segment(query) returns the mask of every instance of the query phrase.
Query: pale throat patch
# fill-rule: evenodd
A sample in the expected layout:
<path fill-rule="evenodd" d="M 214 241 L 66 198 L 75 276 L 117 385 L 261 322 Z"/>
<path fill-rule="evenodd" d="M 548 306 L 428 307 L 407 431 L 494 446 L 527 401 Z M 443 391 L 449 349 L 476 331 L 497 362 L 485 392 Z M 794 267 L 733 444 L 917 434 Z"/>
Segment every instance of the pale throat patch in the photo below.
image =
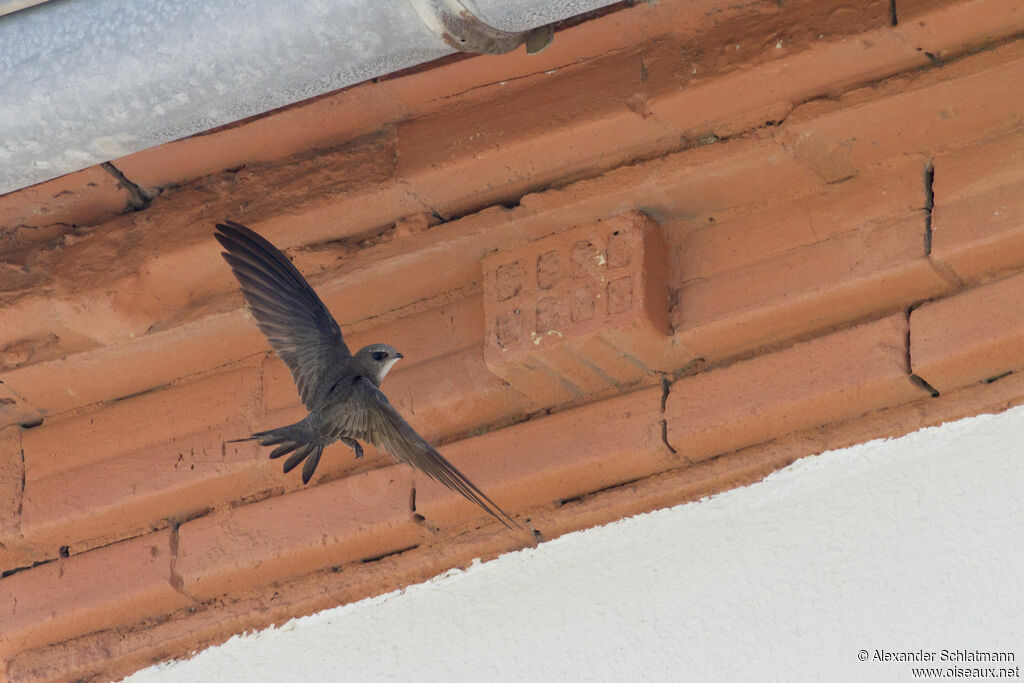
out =
<path fill-rule="evenodd" d="M 382 369 L 380 374 L 380 378 L 383 379 L 388 373 L 393 365 L 400 359 L 396 358 L 391 358 L 382 363 Z"/>

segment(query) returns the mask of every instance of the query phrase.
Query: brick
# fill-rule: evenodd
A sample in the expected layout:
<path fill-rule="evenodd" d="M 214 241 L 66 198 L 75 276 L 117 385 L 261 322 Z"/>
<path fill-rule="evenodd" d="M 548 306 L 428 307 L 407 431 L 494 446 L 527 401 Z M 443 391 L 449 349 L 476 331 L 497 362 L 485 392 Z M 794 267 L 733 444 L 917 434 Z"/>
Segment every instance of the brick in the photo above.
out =
<path fill-rule="evenodd" d="M 19 535 L 20 519 L 22 504 L 22 491 L 24 480 L 24 467 L 21 448 L 21 431 L 18 426 L 0 429 L 0 546 L 7 546 L 9 541 Z"/>
<path fill-rule="evenodd" d="M 0 235 L 16 243 L 42 239 L 51 240 L 75 226 L 93 224 L 122 212 L 127 205 L 128 195 L 111 175 L 97 165 L 0 196 Z M 48 231 L 47 226 L 60 226 L 58 231 Z"/>
<path fill-rule="evenodd" d="M 48 423 L 27 432 L 22 532 L 29 542 L 54 554 L 59 546 L 89 545 L 138 533 L 165 519 L 186 517 L 217 504 L 239 499 L 273 485 L 272 470 L 252 443 L 229 444 L 225 441 L 246 436 L 254 431 L 259 395 L 258 368 L 242 367 L 120 402 L 58 422 Z"/>
<path fill-rule="evenodd" d="M 510 216 L 499 216 L 502 229 L 493 236 L 490 248 L 509 248 L 522 241 L 504 238 L 509 223 L 525 231 L 534 239 L 623 212 L 625 208 L 639 206 L 662 225 L 666 241 L 674 249 L 678 234 L 713 221 L 723 221 L 757 212 L 822 191 L 825 183 L 772 139 L 752 136 L 702 146 L 642 163 L 616 169 L 596 178 L 581 181 L 564 188 L 526 195 Z M 466 228 L 477 229 L 482 220 L 466 217 Z M 504 244 L 496 244 L 501 233 Z"/>
<path fill-rule="evenodd" d="M 58 415 L 79 407 L 139 394 L 202 370 L 221 366 L 264 350 L 267 344 L 258 329 L 239 308 L 230 315 L 212 316 L 196 323 L 146 335 L 129 343 L 113 345 L 36 364 L 20 367 L 5 374 L 4 381 L 12 393 L 22 398 L 25 414 L 29 406 L 40 415 Z M 232 344 L 225 344 L 224 339 L 230 339 Z M 9 421 L 17 421 L 13 415 Z"/>
<path fill-rule="evenodd" d="M 255 589 L 236 600 L 217 601 L 198 606 L 194 612 L 179 612 L 166 621 L 95 633 L 49 647 L 22 652 L 9 662 L 8 679 L 17 680 L 100 677 L 114 679 L 157 661 L 200 650 L 229 638 L 232 634 L 258 629 L 340 604 L 347 604 L 424 580 L 454 566 L 464 566 L 475 556 L 490 556 L 496 539 L 512 536 L 499 528 L 497 533 L 482 537 L 483 532 L 455 531 L 456 537 L 445 537 L 444 548 L 422 548 L 368 564 L 347 567 L 342 572 L 314 575 L 276 586 L 277 597 L 269 603 Z M 805 455 L 874 438 L 899 435 L 921 427 L 993 410 L 1002 411 L 1024 399 L 1024 376 L 1015 375 L 993 384 L 980 384 L 827 427 L 786 438 L 598 492 L 564 504 L 532 509 L 530 523 L 547 541 L 565 533 L 610 522 L 634 514 L 676 505 L 755 481 Z"/>
<path fill-rule="evenodd" d="M 24 468 L 21 450 L 21 429 L 16 426 L 0 429 L 0 573 L 30 564 L 34 560 L 39 558 L 39 553 L 25 545 L 21 532 L 21 521 Z"/>
<path fill-rule="evenodd" d="M 479 431 L 497 423 L 507 422 L 539 407 L 535 402 L 491 372 L 485 362 L 483 350 L 478 346 L 398 371 L 388 376 L 383 388 L 389 399 L 414 427 L 429 441 L 448 440 L 471 431 Z"/>
<path fill-rule="evenodd" d="M 386 467 L 186 522 L 180 528 L 176 569 L 188 594 L 205 601 L 218 595 L 396 551 L 416 545 L 420 541 L 422 529 L 413 519 L 410 509 L 411 470 L 405 465 Z"/>
<path fill-rule="evenodd" d="M 838 92 L 855 83 L 872 81 L 910 67 L 926 65 L 927 59 L 888 27 L 888 3 L 876 0 L 851 7 L 829 2 L 794 2 L 778 5 L 753 3 L 733 9 L 732 16 L 719 17 L 697 36 L 679 35 L 654 42 L 643 54 L 647 73 L 646 90 L 651 113 L 692 138 L 712 132 L 723 137 L 785 119 L 793 104 L 827 92 Z M 722 97 L 722 92 L 744 93 L 744 97 Z"/>
<path fill-rule="evenodd" d="M 637 102 L 643 71 L 639 53 L 598 58 L 576 68 L 560 70 L 544 79 L 510 83 L 499 98 L 462 106 L 456 106 L 398 125 L 398 175 L 433 209 L 445 215 L 462 214 L 513 199 L 571 175 L 593 174 L 638 157 L 659 155 L 679 146 L 677 133 L 646 114 Z M 612 141 L 616 143 L 595 145 L 589 141 Z"/>
<path fill-rule="evenodd" d="M 741 270 L 683 283 L 679 293 L 679 302 L 673 312 L 675 334 L 686 348 L 703 358 L 714 361 L 871 315 L 900 308 L 953 289 L 925 256 L 923 219 L 917 217 L 843 233 L 808 246 L 792 248 Z M 756 249 L 756 238 L 746 249 Z"/>
<path fill-rule="evenodd" d="M 977 281 L 986 276 L 1024 265 L 1024 135 L 1017 133 L 983 144 L 936 157 L 933 189 L 935 198 L 932 219 L 932 258 L 948 266 L 964 281 Z"/>
<path fill-rule="evenodd" d="M 157 621 L 88 635 L 48 647 L 23 652 L 9 662 L 9 680 L 14 681 L 62 680 L 101 678 L 116 680 L 145 666 L 222 643 L 235 634 L 260 630 L 298 618 L 426 581 L 451 568 L 468 566 L 476 558 L 491 559 L 501 553 L 520 549 L 529 544 L 525 538 L 506 533 L 488 534 L 462 531 L 445 537 L 444 547 L 420 548 L 384 557 L 374 562 L 349 564 L 340 571 L 325 571 L 207 602 Z"/>
<path fill-rule="evenodd" d="M 911 312 L 911 359 L 914 372 L 941 392 L 997 376 L 1024 366 L 1024 274 L 1018 274 L 965 291 L 951 297 L 924 304 Z"/>
<path fill-rule="evenodd" d="M 401 117 L 404 109 L 373 81 L 363 83 L 279 109 L 272 116 L 260 115 L 214 130 L 147 149 L 116 160 L 114 164 L 133 182 L 148 189 L 182 184 L 195 178 L 238 166 L 270 162 L 312 149 L 322 148 L 372 132 Z"/>
<path fill-rule="evenodd" d="M 166 520 L 180 520 L 216 506 L 240 499 L 280 484 L 278 466 L 269 462 L 253 442 L 229 444 L 225 440 L 247 436 L 252 430 L 249 421 L 235 421 L 196 433 L 175 436 L 168 441 L 72 470 L 62 471 L 26 482 L 21 528 L 26 540 L 53 553 L 61 546 L 88 546 L 138 533 Z"/>
<path fill-rule="evenodd" d="M 308 241 L 336 239 L 387 225 L 387 215 L 397 212 L 392 220 L 425 210 L 424 205 L 393 179 L 394 150 L 391 138 L 384 134 L 360 139 L 328 151 L 296 157 L 283 162 L 203 178 L 190 185 L 165 192 L 147 210 L 109 220 L 102 231 L 92 231 L 59 249 L 38 250 L 27 257 L 41 278 L 15 306 L 0 308 L 0 331 L 17 331 L 18 337 L 0 340 L 0 345 L 53 332 L 61 340 L 96 340 L 104 345 L 133 339 L 163 327 L 161 316 L 173 317 L 178 325 L 186 316 L 177 309 L 208 302 L 211 288 L 222 294 L 235 286 L 212 237 L 212 216 L 228 216 L 251 223 L 283 248 L 292 246 L 297 235 Z M 341 228 L 334 218 L 338 202 L 351 203 Z M 111 270 L 109 263 L 117 261 L 119 268 Z"/>
<path fill-rule="evenodd" d="M 1024 93 L 1005 90 L 1004 84 L 1024 79 L 1024 45 L 1010 44 L 931 70 L 894 79 L 879 88 L 868 88 L 844 94 L 837 102 L 815 101 L 797 108 L 777 130 L 778 140 L 826 181 L 834 182 L 855 174 L 861 169 L 899 154 L 912 153 L 939 154 L 982 139 L 1016 130 L 1018 124 L 1016 112 L 1024 108 Z"/>
<path fill-rule="evenodd" d="M 56 348 L 60 345 L 55 334 L 24 337 L 17 341 L 6 345 L 0 351 L 0 371 L 6 371 L 33 361 L 37 362 L 60 351 Z"/>
<path fill-rule="evenodd" d="M 0 382 L 0 426 L 24 424 L 36 424 L 43 416 L 43 412 L 27 403 L 21 395 L 16 393 L 3 382 Z"/>
<path fill-rule="evenodd" d="M 679 279 L 683 282 L 711 278 L 724 273 L 738 271 L 796 248 L 807 247 L 854 230 L 867 230 L 897 219 L 916 219 L 919 223 L 923 248 L 924 214 L 922 208 L 925 198 L 923 179 L 927 163 L 924 157 L 897 160 L 838 184 L 824 185 L 812 194 L 743 214 L 731 219 L 713 215 L 686 232 L 679 248 Z"/>
<path fill-rule="evenodd" d="M 109 267 L 110 262 L 130 261 L 122 246 L 101 231 L 92 230 L 75 237 L 66 234 L 58 243 L 21 255 L 32 266 L 21 271 L 30 276 L 26 287 L 17 287 L 17 270 L 13 286 L 17 295 L 11 303 L 0 308 L 0 363 L 7 370 L 63 357 L 69 354 L 90 351 L 98 346 L 145 334 L 158 320 L 159 302 L 148 292 L 139 289 L 137 279 Z M 109 222 L 105 226 L 113 233 L 118 232 Z"/>
<path fill-rule="evenodd" d="M 5 625 L 0 635 L 0 653 L 8 657 L 24 649 L 57 642 L 83 634 L 166 614 L 193 603 L 171 586 L 171 533 L 164 530 L 22 571 L 0 580 L 0 621 Z"/>
<path fill-rule="evenodd" d="M 384 341 L 393 345 L 405 354 L 410 365 L 435 359 L 458 350 L 480 346 L 483 338 L 484 312 L 483 298 L 478 292 L 465 295 L 455 291 L 451 299 L 439 302 L 424 310 L 409 310 L 400 317 L 388 320 L 382 324 L 373 319 L 357 324 L 347 337 L 353 349 L 369 344 Z"/>
<path fill-rule="evenodd" d="M 1015 0 L 904 0 L 900 0 L 897 10 L 899 24 L 895 29 L 909 43 L 923 51 L 927 49 L 940 58 L 947 59 L 970 50 L 980 44 L 992 44 L 1002 39 L 1018 34 L 1024 27 L 1024 8 Z"/>
<path fill-rule="evenodd" d="M 131 334 L 156 324 L 131 311 L 139 311 L 138 302 L 145 303 L 145 316 L 160 310 L 160 301 L 172 309 L 205 301 L 209 292 L 210 274 L 224 271 L 215 254 L 208 256 L 193 248 L 184 249 L 211 213 L 237 213 L 239 206 L 245 207 L 248 216 L 236 216 L 245 220 L 252 218 L 263 219 L 261 229 L 280 230 L 282 225 L 301 224 L 304 230 L 318 239 L 336 238 L 339 229 L 358 233 L 427 207 L 392 178 L 394 152 L 387 134 L 326 153 L 302 154 L 279 163 L 256 164 L 240 173 L 223 173 L 201 179 L 189 186 L 169 189 L 144 213 L 108 222 L 103 230 L 125 247 L 125 252 L 116 254 L 125 271 L 140 270 L 146 274 L 141 283 L 130 278 L 116 289 L 123 304 L 111 303 L 117 314 L 98 325 L 92 318 L 97 309 L 86 307 L 69 318 L 74 324 L 59 336 L 63 345 L 70 339 L 83 339 L 83 334 L 96 335 L 109 341 L 111 334 Z M 929 31 L 938 26 L 943 28 L 919 36 L 937 44 L 960 44 L 970 36 L 1002 35 L 998 29 L 1012 29 L 1012 4 L 991 0 L 985 3 L 973 2 L 961 8 L 937 8 L 923 20 Z M 603 30 L 604 38 L 621 45 L 636 45 L 620 36 L 659 35 L 673 30 L 698 35 L 705 19 L 699 9 L 674 7 L 641 16 L 672 16 L 673 20 L 659 24 L 658 32 L 652 35 L 639 19 L 621 17 L 607 20 L 616 28 Z M 55 315 L 45 305 L 46 297 L 40 295 L 36 311 L 46 314 L 19 316 L 19 320 L 55 321 Z M 62 412 L 71 401 L 65 400 L 55 408 L 43 403 L 30 403 L 22 415 L 34 411 Z M 482 79 L 454 82 L 451 94 L 474 88 Z M 914 21 L 894 29 L 908 36 L 916 35 L 920 22 Z M 77 253 L 61 260 L 77 269 L 84 264 Z M 989 130 L 986 119 L 969 122 L 972 131 Z M 952 64 L 932 71 L 946 73 L 962 71 L 962 64 Z M 479 76 L 487 71 L 478 60 L 472 67 L 452 67 L 469 69 Z M 90 276 L 105 269 L 108 258 L 98 264 L 90 264 Z M 113 397 L 106 388 L 112 381 L 96 385 L 95 393 Z M 5 319 L 0 329 L 21 330 L 22 326 Z M 341 229 L 333 217 L 344 212 L 348 217 Z M 643 113 L 642 102 L 629 101 L 625 103 Z M 76 288 L 95 295 L 99 288 L 92 286 Z M 628 15 L 638 17 L 645 8 L 633 8 Z M 123 225 L 137 226 L 141 229 L 122 232 Z M 139 254 L 158 254 L 157 259 L 141 258 Z M 959 11 L 959 21 L 949 20 L 955 10 Z M 837 129 L 847 131 L 849 122 L 842 122 Z M 628 29 L 618 37 L 614 33 L 628 24 Z M 226 292 L 228 280 L 224 275 L 220 282 Z M 317 174 L 321 169 L 326 182 L 320 183 Z M 166 321 L 161 320 L 156 329 L 166 329 Z M 488 89 L 480 89 L 466 97 L 474 97 Z M 920 78 L 936 81 L 934 76 L 925 75 Z M 166 234 L 174 234 L 174 240 L 163 239 Z M 891 149 L 888 144 L 878 144 L 880 149 Z M 74 312 L 74 306 L 66 305 L 66 312 Z M 987 10 L 1003 8 L 990 16 Z M 606 135 L 602 139 L 614 140 L 616 135 Z M 199 144 L 206 136 L 200 136 L 193 144 Z M 565 174 L 559 173 L 558 180 L 564 182 Z M 493 85 L 494 91 L 501 90 L 504 86 Z M 23 386 L 33 387 L 35 382 L 26 382 Z M 716 13 L 714 22 L 723 18 Z M 149 295 L 150 288 L 159 298 Z M 539 143 L 550 147 L 550 141 Z M 372 176 L 373 182 L 362 182 Z M 174 249 L 166 247 L 173 241 Z M 75 373 L 63 373 L 66 378 Z"/>
<path fill-rule="evenodd" d="M 91 634 L 50 647 L 22 652 L 9 663 L 8 678 L 15 680 L 99 677 L 114 679 L 154 662 L 201 649 L 244 631 L 249 631 L 415 583 L 454 566 L 464 566 L 473 556 L 490 556 L 495 539 L 511 535 L 500 532 L 480 539 L 481 532 L 456 531 L 457 537 L 446 539 L 445 549 L 423 548 L 338 572 L 309 576 L 275 587 L 278 594 L 270 605 L 258 594 L 249 593 L 236 600 L 218 601 L 197 607 L 196 612 L 180 612 L 163 622 Z M 852 437 L 857 444 L 868 439 L 901 434 L 923 426 L 978 413 L 991 407 L 993 394 L 1016 382 L 1013 396 L 1022 397 L 1019 375 L 995 383 L 977 385 L 932 399 L 927 399 L 828 427 L 819 434 L 814 430 L 687 467 L 683 467 L 559 505 L 530 510 L 530 523 L 547 541 L 564 533 L 610 522 L 623 517 L 686 502 L 755 481 L 800 457 L 842 444 Z M 994 408 L 1004 411 L 1006 403 Z"/>
<path fill-rule="evenodd" d="M 435 62 L 426 70 L 414 69 L 383 75 L 378 79 L 381 87 L 413 115 L 433 113 L 450 105 L 453 99 L 471 102 L 506 91 L 508 83 L 532 77 L 549 79 L 553 72 L 572 70 L 589 60 L 580 57 L 604 55 L 635 47 L 649 37 L 655 26 L 660 33 L 683 27 L 694 32 L 706 19 L 706 15 L 717 9 L 713 0 L 697 0 L 687 3 L 665 3 L 615 7 L 611 13 L 591 19 L 580 25 L 558 28 L 557 37 L 543 52 L 529 56 L 524 49 L 501 55 L 472 56 L 462 55 Z M 495 74 L 501 74 L 502 80 L 495 82 Z"/>
<path fill-rule="evenodd" d="M 769 440 L 788 433 L 849 418 L 928 395 L 910 380 L 906 346 L 907 322 L 902 314 L 855 327 L 772 353 L 679 380 L 673 384 L 666 406 L 668 442 L 689 459 L 696 461 Z"/>
<path fill-rule="evenodd" d="M 662 439 L 661 387 L 645 389 L 522 423 L 445 446 L 442 454 L 501 507 L 514 516 L 532 506 L 572 498 L 678 466 L 682 461 L 668 450 Z M 443 527 L 470 519 L 488 520 L 477 507 L 423 475 L 416 474 L 416 511 L 432 523 Z"/>
<path fill-rule="evenodd" d="M 586 225 L 489 256 L 483 261 L 486 322 L 485 355 L 489 368 L 540 404 L 552 404 L 640 381 L 670 367 L 668 330 L 667 249 L 658 227 L 641 215 L 633 213 Z"/>
<path fill-rule="evenodd" d="M 189 435 L 207 431 L 211 426 L 230 422 L 251 424 L 259 408 L 259 370 L 250 366 L 222 372 L 176 386 L 131 398 L 64 420 L 46 423 L 25 433 L 24 442 L 27 483 L 116 458 L 120 454 L 135 452 Z"/>
<path fill-rule="evenodd" d="M 237 285 L 220 256 L 220 246 L 212 239 L 213 223 L 227 216 L 249 226 L 285 251 L 323 242 L 334 241 L 340 245 L 365 233 L 379 231 L 398 219 L 430 209 L 396 180 L 394 139 L 391 133 L 379 133 L 354 140 L 327 150 L 305 153 L 266 164 L 255 164 L 236 172 L 204 178 L 167 196 L 166 203 L 155 203 L 147 210 L 154 224 L 181 225 L 190 239 L 156 240 L 159 257 L 143 265 L 141 284 L 169 307 L 191 306 L 209 296 L 209 291 L 236 291 Z M 345 221 L 338 221 L 339 211 L 345 215 Z"/>
<path fill-rule="evenodd" d="M 772 141 L 753 141 L 749 143 L 712 145 L 645 164 L 627 167 L 566 189 L 527 197 L 515 212 L 498 207 L 365 251 L 327 272 L 309 274 L 311 282 L 343 326 L 430 297 L 444 298 L 480 280 L 480 259 L 489 249 L 510 247 L 526 238 L 536 238 L 564 228 L 565 221 L 596 220 L 637 203 L 636 188 L 643 188 L 645 207 L 660 216 L 724 217 L 769 202 L 779 202 L 814 191 L 822 183 Z M 19 398 L 14 410 L 0 413 L 9 424 L 27 415 L 58 414 L 77 407 L 144 391 L 198 371 L 219 366 L 267 350 L 266 340 L 238 307 L 225 314 L 225 304 L 189 311 L 129 341 L 16 368 L 3 378 Z M 157 240 L 143 249 L 180 262 L 179 269 L 163 267 L 159 298 L 171 307 L 236 289 L 205 227 L 193 246 L 182 245 L 202 222 L 165 211 L 152 220 L 176 227 L 174 242 Z M 276 222 L 254 225 L 283 249 L 301 239 L 300 235 L 324 233 L 320 225 Z M 20 312 L 17 320 L 38 325 L 52 318 L 46 307 Z M 117 258 L 125 270 L 131 272 L 134 250 Z M 438 271 L 434 257 L 443 248 L 447 267 Z M 236 192 L 227 184 L 206 191 L 228 194 Z M 126 241 L 155 240 L 149 232 Z M 510 219 L 520 227 L 516 232 L 507 230 Z M 735 183 L 747 189 L 740 196 L 734 191 Z M 233 294 L 236 307 L 241 305 L 241 297 Z M 335 211 L 341 210 L 338 203 L 327 203 Z M 118 239 L 118 227 L 108 239 Z"/>

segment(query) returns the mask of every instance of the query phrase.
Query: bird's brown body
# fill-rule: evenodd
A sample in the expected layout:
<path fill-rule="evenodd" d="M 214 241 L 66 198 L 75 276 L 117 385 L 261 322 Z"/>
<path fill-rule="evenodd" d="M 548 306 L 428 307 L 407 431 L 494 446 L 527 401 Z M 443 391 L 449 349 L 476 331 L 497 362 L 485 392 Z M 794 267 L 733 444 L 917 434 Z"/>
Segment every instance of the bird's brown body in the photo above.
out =
<path fill-rule="evenodd" d="M 318 296 L 290 261 L 268 241 L 244 226 L 230 221 L 217 225 L 215 236 L 226 251 L 222 253 L 241 285 L 242 292 L 260 329 L 290 370 L 308 414 L 301 422 L 254 434 L 247 439 L 258 439 L 263 446 L 275 445 L 271 459 L 289 455 L 284 466 L 285 473 L 304 462 L 302 476 L 305 484 L 311 479 L 325 446 L 340 440 L 362 457 L 361 441 L 372 443 L 474 502 L 508 527 L 519 525 L 484 494 L 417 433 L 391 405 L 379 387 L 392 365 L 404 356 L 388 344 L 371 344 L 352 354 L 344 342 L 340 329 Z"/>

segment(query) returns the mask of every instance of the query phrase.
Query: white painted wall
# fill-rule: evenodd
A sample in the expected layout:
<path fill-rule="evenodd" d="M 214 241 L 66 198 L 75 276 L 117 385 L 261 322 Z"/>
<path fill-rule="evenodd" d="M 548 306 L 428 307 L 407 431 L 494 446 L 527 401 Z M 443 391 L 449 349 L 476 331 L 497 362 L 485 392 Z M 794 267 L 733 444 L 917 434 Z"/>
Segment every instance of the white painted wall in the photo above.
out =
<path fill-rule="evenodd" d="M 570 535 L 394 593 L 292 621 L 281 628 L 235 638 L 188 661 L 154 667 L 132 676 L 131 681 L 344 680 L 538 680 L 913 681 L 912 667 L 1021 667 L 1024 651 L 1024 407 L 999 415 L 973 418 L 888 441 L 878 441 L 802 460 L 760 483 L 708 499 Z M 940 661 L 943 650 L 1011 651 L 1017 661 L 1002 664 Z M 935 653 L 936 661 L 920 663 L 874 661 L 875 651 Z M 869 661 L 859 661 L 858 651 L 867 650 Z"/>

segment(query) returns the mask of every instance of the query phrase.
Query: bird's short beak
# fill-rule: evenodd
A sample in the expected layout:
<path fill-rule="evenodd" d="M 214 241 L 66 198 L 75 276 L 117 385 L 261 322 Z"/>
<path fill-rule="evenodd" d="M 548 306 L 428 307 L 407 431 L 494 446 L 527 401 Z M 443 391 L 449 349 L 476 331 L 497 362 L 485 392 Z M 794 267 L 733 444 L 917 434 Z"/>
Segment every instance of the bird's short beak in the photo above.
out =
<path fill-rule="evenodd" d="M 396 359 L 401 359 L 405 357 L 400 353 L 397 353 L 397 351 L 394 357 Z"/>

